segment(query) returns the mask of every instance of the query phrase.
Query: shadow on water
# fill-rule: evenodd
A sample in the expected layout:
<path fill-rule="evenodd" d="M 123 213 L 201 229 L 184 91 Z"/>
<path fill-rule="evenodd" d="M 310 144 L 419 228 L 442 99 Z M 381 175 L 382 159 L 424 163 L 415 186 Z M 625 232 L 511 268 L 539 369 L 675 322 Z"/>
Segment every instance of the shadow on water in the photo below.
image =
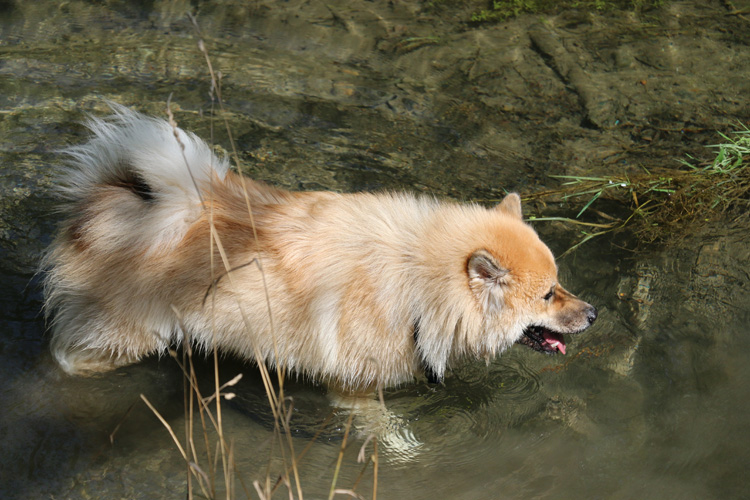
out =
<path fill-rule="evenodd" d="M 743 96 L 750 95 L 748 22 L 714 2 L 675 2 L 647 12 L 570 12 L 524 17 L 499 25 L 469 26 L 473 2 L 295 2 L 199 2 L 198 18 L 215 65 L 223 71 L 229 121 L 247 174 L 292 189 L 373 190 L 406 189 L 454 199 L 498 200 L 508 189 L 526 193 L 556 185 L 551 175 L 629 173 L 670 164 L 687 154 L 705 157 L 704 145 L 716 142 L 714 132 L 750 118 Z M 633 253 L 620 249 L 624 235 L 592 242 L 559 261 L 561 283 L 601 311 L 594 328 L 570 340 L 567 356 L 545 356 L 516 347 L 497 360 L 454 366 L 441 385 L 420 381 L 385 392 L 388 408 L 401 424 L 381 446 L 380 495 L 384 498 L 739 498 L 747 495 L 744 466 L 750 461 L 747 432 L 750 397 L 745 331 L 750 323 L 748 218 L 726 216 L 687 233 L 672 246 Z M 106 114 L 105 97 L 160 117 L 171 93 L 178 123 L 228 149 L 227 132 L 210 124 L 206 69 L 189 22 L 182 15 L 189 2 L 0 2 L 0 380 L 0 495 L 4 498 L 162 498 L 185 493 L 185 465 L 165 429 L 139 400 L 143 392 L 178 432 L 185 426 L 181 371 L 168 355 L 91 379 L 64 376 L 48 353 L 35 266 L 58 221 L 50 197 L 55 150 L 82 140 L 84 113 Z M 251 482 L 282 466 L 270 456 L 273 420 L 256 368 L 226 357 L 221 362 L 221 380 L 245 374 L 225 408 L 224 424 L 235 445 L 237 469 Z M 286 391 L 293 400 L 292 430 L 298 451 L 328 423 L 302 464 L 301 481 L 309 497 L 327 496 L 347 414 L 332 410 L 323 386 L 302 379 L 286 381 Z M 538 222 L 535 227 L 558 255 L 581 235 L 568 225 Z M 350 485 L 362 469 L 355 457 L 365 438 L 355 435 L 345 454 L 339 484 Z M 210 361 L 196 360 L 200 381 L 209 391 L 213 369 Z M 368 498 L 372 477 L 366 476 L 357 492 Z M 527 214 L 559 208 L 527 205 Z"/>

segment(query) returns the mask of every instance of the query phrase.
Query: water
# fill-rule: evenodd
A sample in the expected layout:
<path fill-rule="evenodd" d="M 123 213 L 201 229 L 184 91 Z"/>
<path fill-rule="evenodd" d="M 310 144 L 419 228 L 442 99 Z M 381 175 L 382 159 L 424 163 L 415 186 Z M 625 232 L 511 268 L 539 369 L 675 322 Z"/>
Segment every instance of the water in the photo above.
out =
<path fill-rule="evenodd" d="M 571 54 L 578 50 L 592 86 L 581 92 L 576 79 L 561 80 L 541 55 L 552 50 L 532 17 L 493 27 L 466 27 L 471 5 L 333 1 L 327 4 L 203 2 L 197 17 L 215 68 L 220 69 L 229 122 L 245 169 L 252 176 L 291 189 L 377 190 L 408 189 L 456 199 L 496 200 L 507 190 L 531 192 L 557 183 L 548 174 L 579 174 L 666 164 L 717 140 L 711 133 L 734 119 L 750 119 L 742 104 L 750 79 L 737 75 L 750 67 L 746 25 L 703 2 L 686 2 L 644 15 L 593 16 L 570 11 L 547 19 Z M 385 392 L 387 407 L 402 423 L 392 438 L 379 445 L 378 498 L 741 498 L 750 495 L 743 476 L 748 462 L 749 365 L 743 338 L 749 321 L 747 219 L 725 220 L 699 230 L 670 247 L 633 254 L 596 240 L 560 261 L 561 283 L 598 307 L 601 316 L 593 328 L 570 342 L 568 356 L 547 357 L 518 347 L 490 364 L 470 363 L 454 368 L 441 387 L 419 382 Z M 92 379 L 63 376 L 49 355 L 34 267 L 58 220 L 49 194 L 56 149 L 82 140 L 84 113 L 106 113 L 106 98 L 162 117 L 170 94 L 178 123 L 206 138 L 211 137 L 209 78 L 193 27 L 182 14 L 189 2 L 164 1 L 151 4 L 55 2 L 5 3 L 0 12 L 0 286 L 0 495 L 4 498 L 164 498 L 186 494 L 183 460 L 166 430 L 139 399 L 144 393 L 180 436 L 185 422 L 182 375 L 168 355 Z M 283 470 L 273 436 L 273 421 L 256 367 L 227 358 L 220 363 L 222 381 L 244 373 L 223 413 L 224 430 L 232 439 L 237 472 L 255 498 L 252 482 Z M 300 464 L 300 479 L 306 498 L 327 498 L 348 414 L 332 410 L 323 388 L 310 381 L 288 380 L 285 391 L 294 399 L 293 442 L 298 453 L 329 422 Z M 344 455 L 338 486 L 351 489 L 363 467 L 355 459 L 365 439 L 354 435 Z M 536 227 L 558 255 L 575 240 L 576 228 L 540 224 Z M 196 360 L 199 379 L 208 393 L 212 375 L 211 360 Z M 370 465 L 355 491 L 370 498 L 373 478 Z M 213 132 L 215 142 L 229 150 L 227 133 L 219 123 Z M 595 107 L 595 96 L 606 96 L 607 106 Z M 615 119 L 635 125 L 612 128 Z"/>

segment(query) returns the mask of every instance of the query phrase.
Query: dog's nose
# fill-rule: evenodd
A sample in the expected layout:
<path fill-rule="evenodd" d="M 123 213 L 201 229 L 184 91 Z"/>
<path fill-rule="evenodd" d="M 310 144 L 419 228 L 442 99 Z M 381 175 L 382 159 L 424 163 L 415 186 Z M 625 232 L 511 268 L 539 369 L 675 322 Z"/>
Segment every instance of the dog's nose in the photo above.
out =
<path fill-rule="evenodd" d="M 589 325 L 593 323 L 596 319 L 598 315 L 597 309 L 593 306 L 589 305 L 589 309 L 587 311 L 587 318 Z"/>

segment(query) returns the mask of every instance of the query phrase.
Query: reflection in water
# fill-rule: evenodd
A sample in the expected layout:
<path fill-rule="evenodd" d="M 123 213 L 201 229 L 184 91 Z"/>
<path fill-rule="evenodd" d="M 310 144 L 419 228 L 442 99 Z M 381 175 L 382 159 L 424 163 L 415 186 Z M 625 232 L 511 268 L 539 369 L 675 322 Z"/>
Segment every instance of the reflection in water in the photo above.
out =
<path fill-rule="evenodd" d="M 496 361 L 455 366 L 440 386 L 421 381 L 385 392 L 394 432 L 380 441 L 379 493 L 382 498 L 736 498 L 745 495 L 744 464 L 750 460 L 745 429 L 750 403 L 744 332 L 749 321 L 747 219 L 738 219 L 687 237 L 678 247 L 633 256 L 590 244 L 559 263 L 562 282 L 601 310 L 595 328 L 571 340 L 565 358 L 513 349 Z M 216 67 L 221 69 L 229 123 L 248 174 L 291 189 L 373 190 L 406 188 L 459 199 L 498 199 L 507 190 L 531 191 L 549 183 L 548 173 L 587 173 L 587 169 L 610 168 L 614 150 L 625 163 L 670 161 L 681 155 L 666 147 L 626 146 L 630 132 L 596 127 L 582 118 L 579 100 L 536 52 L 526 33 L 534 18 L 500 26 L 471 28 L 457 22 L 465 6 L 434 10 L 413 2 L 332 2 L 326 4 L 297 2 L 201 3 L 198 19 Z M 57 216 L 49 196 L 51 164 L 58 162 L 55 150 L 82 139 L 84 112 L 105 113 L 104 97 L 160 116 L 171 93 L 177 121 L 228 151 L 229 141 L 221 121 L 211 123 L 206 67 L 178 0 L 151 5 L 110 2 L 0 2 L 0 27 L 0 319 L 0 438 L 0 495 L 4 498 L 164 498 L 164 492 L 185 492 L 185 466 L 167 432 L 139 400 L 143 392 L 181 437 L 185 423 L 181 372 L 172 359 L 152 360 L 89 380 L 63 376 L 47 352 L 38 291 L 33 277 L 40 252 L 49 242 Z M 582 56 L 595 88 L 582 105 L 611 86 L 630 101 L 587 112 L 603 124 L 615 112 L 619 121 L 661 122 L 668 115 L 735 103 L 746 78 L 723 81 L 749 56 L 709 24 L 700 45 L 669 24 L 670 38 L 644 37 L 629 17 L 611 25 L 612 30 L 635 30 L 619 38 L 591 24 L 595 16 L 572 20 L 558 16 L 560 38 L 592 35 L 563 46 L 598 47 Z M 221 365 L 222 380 L 245 374 L 224 408 L 224 426 L 233 443 L 237 470 L 248 485 L 283 470 L 273 435 L 273 420 L 257 369 L 226 358 Z M 294 447 L 298 451 L 317 438 L 300 463 L 300 481 L 310 499 L 328 496 L 348 414 L 332 408 L 325 389 L 308 380 L 288 380 Z M 356 459 L 367 438 L 355 431 L 344 453 L 338 485 L 350 488 L 364 468 Z M 538 226 L 560 254 L 571 237 L 570 227 Z M 663 14 L 666 24 L 699 17 L 685 1 Z M 213 370 L 210 361 L 196 361 L 200 381 L 210 389 Z M 706 103 L 694 104 L 704 94 L 687 75 L 713 82 Z M 722 60 L 695 51 L 715 44 L 732 53 Z M 371 466 L 361 478 L 357 491 L 368 498 L 373 482 Z M 642 60 L 658 70 L 643 87 Z M 708 74 L 692 62 L 708 59 L 718 65 Z M 733 107 L 716 112 L 730 117 Z M 595 73 L 599 59 L 606 73 Z"/>

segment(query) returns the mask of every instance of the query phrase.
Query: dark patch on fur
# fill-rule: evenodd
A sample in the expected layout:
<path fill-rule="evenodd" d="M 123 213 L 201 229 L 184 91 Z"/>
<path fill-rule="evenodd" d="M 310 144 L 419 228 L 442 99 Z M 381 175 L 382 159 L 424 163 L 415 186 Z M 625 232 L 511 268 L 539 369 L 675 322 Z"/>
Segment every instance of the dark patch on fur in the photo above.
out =
<path fill-rule="evenodd" d="M 153 202 L 155 198 L 154 192 L 151 187 L 140 175 L 132 171 L 127 171 L 126 175 L 112 183 L 113 186 L 129 190 L 146 202 Z"/>

